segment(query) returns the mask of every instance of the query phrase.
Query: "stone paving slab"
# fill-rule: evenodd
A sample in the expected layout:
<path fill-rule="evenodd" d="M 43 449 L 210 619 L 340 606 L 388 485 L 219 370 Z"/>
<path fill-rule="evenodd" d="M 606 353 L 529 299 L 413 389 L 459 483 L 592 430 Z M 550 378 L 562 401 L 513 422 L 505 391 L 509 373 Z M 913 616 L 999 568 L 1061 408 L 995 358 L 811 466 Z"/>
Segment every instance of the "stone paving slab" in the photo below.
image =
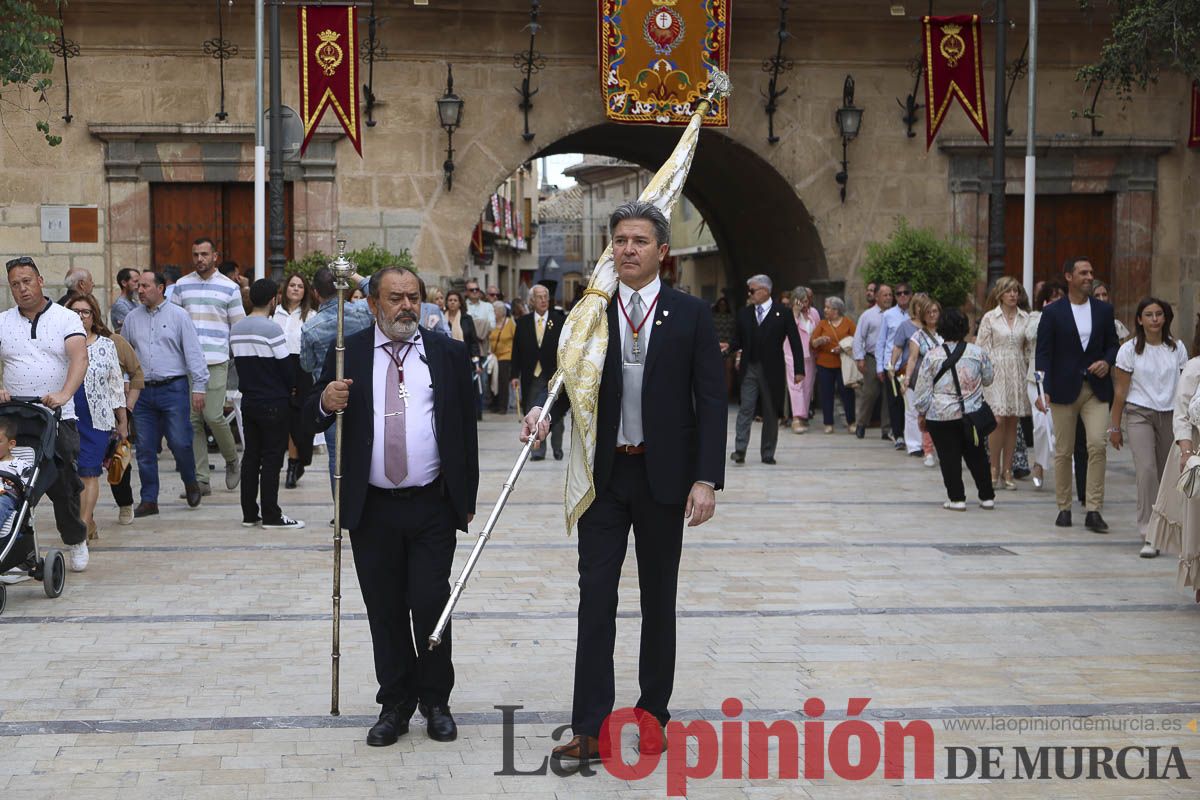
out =
<path fill-rule="evenodd" d="M 1017 492 L 1001 492 L 996 512 L 943 513 L 940 475 L 872 438 L 782 433 L 776 468 L 756 462 L 757 432 L 747 465 L 730 468 L 714 521 L 687 533 L 680 582 L 676 720 L 729 723 L 720 706 L 730 696 L 744 703 L 743 731 L 754 721 L 803 727 L 805 699 L 822 698 L 826 738 L 846 719 L 850 697 L 871 698 L 861 716 L 881 732 L 889 722 L 927 721 L 936 737 L 934 778 L 887 779 L 881 768 L 864 780 L 804 778 L 809 753 L 799 748 L 796 779 L 780 779 L 777 743 L 769 749 L 770 778 L 719 777 L 749 771 L 749 753 L 735 748 L 714 777 L 687 781 L 689 798 L 853 798 L 1196 797 L 1200 735 L 1185 726 L 1200 716 L 1200 609 L 1175 589 L 1173 559 L 1137 559 L 1132 465 L 1127 452 L 1110 455 L 1107 536 L 1053 527 L 1054 497 L 1022 481 Z M 87 573 L 69 575 L 66 594 L 52 602 L 31 582 L 12 586 L 0 627 L 0 790 L 5 798 L 271 798 L 366 797 L 628 799 L 666 796 L 670 757 L 695 766 L 703 756 L 695 740 L 678 747 L 644 780 L 620 780 L 601 769 L 593 777 L 501 774 L 507 750 L 517 772 L 541 768 L 556 730 L 569 721 L 577 594 L 574 543 L 562 531 L 562 464 L 530 463 L 466 593 L 454 625 L 459 741 L 441 745 L 424 737 L 421 722 L 393 748 L 368 748 L 362 738 L 376 712 L 369 635 L 347 540 L 343 574 L 341 718 L 328 716 L 331 542 L 328 486 L 319 456 L 298 490 L 282 492 L 285 511 L 310 522 L 304 531 L 242 529 L 236 494 L 218 490 L 194 512 L 177 500 L 166 460 L 161 517 L 119 528 L 107 496 L 98 513 L 102 533 Z M 1016 747 L 1096 747 L 1178 747 L 1190 780 L 1011 780 Z M 517 455 L 513 418 L 488 417 L 481 429 L 481 513 L 484 517 Z M 636 558 L 625 564 L 616 659 L 619 704 L 634 702 L 637 682 Z M 1005 747 L 1006 779 L 947 779 L 947 748 Z M 507 742 L 499 706 L 521 706 Z M 462 536 L 455 568 L 464 561 L 476 537 Z M 626 731 L 624 757 L 634 760 L 633 735 Z M 854 738 L 849 763 L 861 753 Z"/>

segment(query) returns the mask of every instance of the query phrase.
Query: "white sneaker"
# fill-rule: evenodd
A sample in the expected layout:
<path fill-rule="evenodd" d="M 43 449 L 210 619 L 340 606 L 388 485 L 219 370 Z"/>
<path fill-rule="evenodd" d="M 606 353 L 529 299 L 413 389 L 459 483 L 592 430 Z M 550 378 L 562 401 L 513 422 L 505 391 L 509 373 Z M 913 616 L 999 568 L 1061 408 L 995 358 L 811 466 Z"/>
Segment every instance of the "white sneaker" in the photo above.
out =
<path fill-rule="evenodd" d="M 995 506 L 995 502 L 992 498 L 988 500 L 980 500 L 979 505 L 982 509 L 989 510 L 994 510 Z"/>
<path fill-rule="evenodd" d="M 90 556 L 86 541 L 69 546 L 69 567 L 72 572 L 82 572 L 88 567 Z"/>
<path fill-rule="evenodd" d="M 1153 547 L 1149 541 L 1144 541 L 1139 554 L 1140 558 L 1156 558 L 1159 554 L 1159 550 Z"/>
<path fill-rule="evenodd" d="M 923 463 L 925 467 L 933 468 L 938 465 L 935 457 L 932 453 L 924 457 Z"/>
<path fill-rule="evenodd" d="M 281 515 L 280 521 L 273 523 L 268 523 L 264 522 L 261 527 L 264 529 L 300 529 L 305 527 L 305 523 L 300 520 L 291 519 L 285 515 Z"/>
<path fill-rule="evenodd" d="M 966 511 L 966 505 L 965 501 L 952 501 L 948 500 L 943 503 L 943 509 L 954 511 Z"/>

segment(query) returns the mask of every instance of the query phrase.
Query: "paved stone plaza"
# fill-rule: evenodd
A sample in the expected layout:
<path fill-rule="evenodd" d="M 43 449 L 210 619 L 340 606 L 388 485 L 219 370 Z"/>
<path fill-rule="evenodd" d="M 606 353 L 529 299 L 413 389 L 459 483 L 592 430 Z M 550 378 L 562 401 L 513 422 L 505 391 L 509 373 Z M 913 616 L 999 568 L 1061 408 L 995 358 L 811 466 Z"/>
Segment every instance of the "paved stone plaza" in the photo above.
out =
<path fill-rule="evenodd" d="M 1110 461 L 1106 536 L 1055 528 L 1053 494 L 1022 481 L 1016 493 L 1001 492 L 995 512 L 944 513 L 939 474 L 870 437 L 820 434 L 784 434 L 775 468 L 757 463 L 757 430 L 746 467 L 730 468 L 714 521 L 687 534 L 681 577 L 679 662 L 674 702 L 676 718 L 724 720 L 721 703 L 733 696 L 745 704 L 744 721 L 803 720 L 799 710 L 810 697 L 824 700 L 827 739 L 845 718 L 848 698 L 871 698 L 861 717 L 871 722 L 929 720 L 936 738 L 934 779 L 913 779 L 911 745 L 905 779 L 885 778 L 882 765 L 862 782 L 827 774 L 821 781 L 801 778 L 781 780 L 773 748 L 768 781 L 715 776 L 687 782 L 692 798 L 1045 797 L 1196 797 L 1200 790 L 1200 734 L 1185 727 L 1200 715 L 1200 608 L 1174 586 L 1175 560 L 1137 558 L 1131 460 L 1125 450 Z M 377 712 L 368 630 L 347 543 L 343 574 L 342 717 L 329 717 L 331 506 L 320 454 L 298 490 L 282 492 L 284 511 L 308 521 L 308 529 L 283 533 L 241 528 L 236 495 L 219 489 L 196 511 L 187 510 L 171 477 L 161 516 L 120 528 L 106 490 L 101 498 L 101 536 L 87 573 L 69 576 L 66 594 L 52 602 L 31 581 L 10 587 L 0 626 L 0 791 L 4 800 L 137 798 L 486 797 L 574 800 L 664 797 L 667 787 L 666 761 L 644 781 L 617 780 L 602 769 L 595 776 L 504 776 L 504 730 L 498 705 L 521 706 L 513 732 L 514 767 L 526 772 L 540 765 L 570 713 L 576 601 L 574 544 L 562 532 L 562 464 L 530 464 L 460 606 L 454 627 L 456 744 L 433 743 L 419 724 L 393 748 L 368 748 L 363 735 Z M 1013 780 L 1015 748 L 1159 746 L 1158 773 L 1177 746 L 1190 779 Z M 518 451 L 513 417 L 489 417 L 482 427 L 480 525 Z M 636 700 L 637 594 L 632 551 L 626 565 L 617 655 L 618 705 Z M 1004 779 L 948 780 L 947 748 L 1003 747 Z M 456 571 L 475 541 L 462 536 Z M 1130 756 L 1130 772 L 1145 769 L 1148 757 Z M 702 756 L 692 742 L 689 763 Z"/>

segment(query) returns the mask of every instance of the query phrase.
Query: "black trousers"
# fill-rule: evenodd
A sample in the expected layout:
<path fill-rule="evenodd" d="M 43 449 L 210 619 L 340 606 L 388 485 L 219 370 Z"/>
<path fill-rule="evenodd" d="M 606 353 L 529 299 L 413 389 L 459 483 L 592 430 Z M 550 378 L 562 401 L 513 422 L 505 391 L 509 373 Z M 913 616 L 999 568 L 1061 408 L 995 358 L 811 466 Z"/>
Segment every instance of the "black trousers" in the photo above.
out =
<path fill-rule="evenodd" d="M 884 399 L 888 406 L 893 438 L 902 439 L 905 427 L 905 406 L 903 395 L 896 392 L 896 384 L 889 374 L 885 372 L 883 381 L 884 387 Z"/>
<path fill-rule="evenodd" d="M 662 505 L 651 497 L 644 456 L 617 455 L 609 484 L 579 521 L 578 561 L 580 594 L 572 724 L 575 735 L 597 736 L 606 717 L 612 712 L 615 700 L 614 653 L 619 580 L 627 550 L 629 530 L 634 529 L 642 622 L 639 658 L 640 696 L 635 706 L 652 714 L 664 725 L 670 718 L 668 706 L 673 689 L 676 653 L 676 594 L 683 533 L 683 505 Z"/>
<path fill-rule="evenodd" d="M 429 486 L 398 497 L 386 490 L 368 489 L 359 527 L 349 532 L 356 570 L 369 619 L 378 687 L 376 699 L 384 708 L 399 706 L 407 717 L 418 704 L 447 705 L 455 682 L 451 656 L 451 626 L 447 626 L 442 643 L 430 652 L 427 641 L 450 594 L 450 575 L 456 542 L 456 518 L 450 500 L 444 496 L 440 479 Z"/>
<path fill-rule="evenodd" d="M 306 467 L 311 465 L 313 451 L 314 431 L 303 411 L 304 404 L 313 385 L 312 375 L 299 367 L 299 355 L 293 355 L 288 358 L 294 361 L 292 368 L 296 377 L 296 390 L 288 405 L 287 428 L 288 436 L 294 444 L 297 451 L 297 459 L 301 466 Z"/>
<path fill-rule="evenodd" d="M 47 488 L 46 495 L 52 500 L 56 526 L 64 544 L 71 545 L 85 542 L 87 529 L 81 518 L 80 496 L 84 487 L 77 471 L 77 464 L 80 447 L 80 441 L 75 420 L 60 420 L 57 429 L 56 450 L 58 475 L 56 481 Z"/>
<path fill-rule="evenodd" d="M 995 499 L 986 447 L 986 438 L 977 443 L 967 435 L 962 419 L 946 421 L 926 420 L 926 427 L 934 443 L 948 497 L 952 501 L 966 501 L 961 462 L 965 463 L 974 480 L 980 500 Z"/>
<path fill-rule="evenodd" d="M 243 517 L 243 521 L 253 521 L 259 517 L 259 497 L 261 489 L 261 517 L 264 523 L 278 523 L 282 515 L 278 502 L 279 479 L 287 449 L 288 433 L 288 404 L 285 399 L 274 403 L 251 402 L 243 405 L 242 418 L 244 433 L 244 447 L 241 469 L 240 497 Z"/>

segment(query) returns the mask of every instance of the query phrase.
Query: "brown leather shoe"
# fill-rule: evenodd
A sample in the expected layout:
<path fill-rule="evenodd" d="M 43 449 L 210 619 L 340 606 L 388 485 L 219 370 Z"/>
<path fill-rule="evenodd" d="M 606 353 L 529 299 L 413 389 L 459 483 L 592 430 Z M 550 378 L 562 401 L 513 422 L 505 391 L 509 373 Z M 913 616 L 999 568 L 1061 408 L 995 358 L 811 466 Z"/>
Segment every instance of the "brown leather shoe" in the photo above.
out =
<path fill-rule="evenodd" d="M 596 737 L 575 735 L 567 744 L 556 747 L 552 750 L 552 757 L 561 760 L 571 760 L 585 762 L 599 759 L 599 742 Z"/>
<path fill-rule="evenodd" d="M 638 749 L 641 754 L 652 755 L 659 755 L 667 750 L 667 740 L 664 726 L 659 726 L 658 735 L 652 735 L 648 737 L 643 737 L 639 732 L 638 741 Z"/>

